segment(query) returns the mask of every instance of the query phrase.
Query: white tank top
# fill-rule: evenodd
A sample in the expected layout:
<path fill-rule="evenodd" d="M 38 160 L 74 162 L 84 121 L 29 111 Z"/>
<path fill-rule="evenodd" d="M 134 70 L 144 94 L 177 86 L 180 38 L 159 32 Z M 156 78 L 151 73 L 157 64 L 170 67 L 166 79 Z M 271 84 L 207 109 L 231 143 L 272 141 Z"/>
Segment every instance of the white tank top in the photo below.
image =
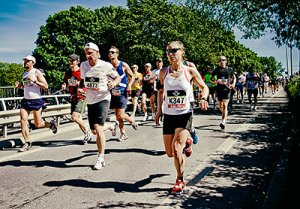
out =
<path fill-rule="evenodd" d="M 170 70 L 170 66 L 166 69 L 166 74 L 164 80 L 164 113 L 170 115 L 178 115 L 185 114 L 191 112 L 192 112 L 192 108 L 190 104 L 191 100 L 191 94 L 193 94 L 193 91 L 192 91 L 190 82 L 187 77 L 186 73 L 187 69 L 188 68 L 184 66 L 183 71 L 179 77 L 177 78 L 172 77 L 169 72 Z"/>
<path fill-rule="evenodd" d="M 32 68 L 29 72 L 25 71 L 22 76 L 22 80 L 24 89 L 24 98 L 27 99 L 37 99 L 41 98 L 41 96 L 40 87 L 36 84 L 26 79 L 29 77 L 37 79 L 35 73 L 38 69 L 34 68 Z"/>

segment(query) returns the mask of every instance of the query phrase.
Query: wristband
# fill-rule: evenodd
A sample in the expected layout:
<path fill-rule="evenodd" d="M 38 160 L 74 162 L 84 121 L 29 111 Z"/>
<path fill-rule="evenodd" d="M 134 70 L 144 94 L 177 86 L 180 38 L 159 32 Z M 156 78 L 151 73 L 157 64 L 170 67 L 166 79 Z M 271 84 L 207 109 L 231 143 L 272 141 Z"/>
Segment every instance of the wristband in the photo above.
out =
<path fill-rule="evenodd" d="M 200 100 L 205 100 L 206 102 L 207 98 L 203 96 L 203 98 L 202 96 Z"/>

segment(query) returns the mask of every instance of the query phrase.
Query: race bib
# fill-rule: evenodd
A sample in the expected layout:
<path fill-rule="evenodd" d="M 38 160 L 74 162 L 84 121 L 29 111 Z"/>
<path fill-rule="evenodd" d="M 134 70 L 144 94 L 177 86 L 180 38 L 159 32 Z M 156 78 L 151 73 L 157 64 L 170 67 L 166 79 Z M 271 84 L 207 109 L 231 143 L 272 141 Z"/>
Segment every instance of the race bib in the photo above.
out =
<path fill-rule="evenodd" d="M 86 77 L 85 80 L 85 87 L 90 90 L 100 90 L 100 87 L 99 78 L 90 77 Z"/>
<path fill-rule="evenodd" d="M 71 86 L 77 86 L 78 84 L 77 78 L 76 80 L 74 77 L 70 77 L 72 78 L 68 79 L 68 85 Z"/>
<path fill-rule="evenodd" d="M 187 102 L 186 91 L 182 90 L 168 90 L 167 92 L 167 96 L 168 108 L 179 109 L 186 109 L 187 107 Z"/>
<path fill-rule="evenodd" d="M 118 87 L 114 87 L 112 90 L 112 95 L 115 96 L 121 96 L 121 91 Z"/>
<path fill-rule="evenodd" d="M 26 79 L 22 80 L 22 82 L 24 87 L 27 86 L 31 86 L 34 84 L 29 80 Z"/>

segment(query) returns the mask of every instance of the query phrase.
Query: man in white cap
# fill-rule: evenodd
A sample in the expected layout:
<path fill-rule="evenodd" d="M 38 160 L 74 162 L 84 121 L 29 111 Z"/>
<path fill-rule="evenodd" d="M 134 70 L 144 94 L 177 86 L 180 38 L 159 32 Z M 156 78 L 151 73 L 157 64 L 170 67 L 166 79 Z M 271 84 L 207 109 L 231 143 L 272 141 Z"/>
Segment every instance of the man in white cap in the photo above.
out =
<path fill-rule="evenodd" d="M 25 141 L 23 145 L 19 150 L 19 152 L 23 152 L 28 151 L 31 147 L 31 142 L 29 136 L 28 120 L 30 112 L 33 111 L 34 123 L 36 128 L 44 128 L 46 127 L 51 129 L 55 134 L 57 131 L 57 127 L 56 123 L 52 120 L 51 122 L 44 121 L 42 118 L 42 110 L 45 105 L 43 99 L 41 98 L 41 94 L 40 89 L 47 89 L 48 85 L 46 80 L 43 75 L 38 69 L 34 68 L 36 61 L 35 57 L 29 55 L 23 58 L 25 70 L 22 76 L 22 84 L 16 81 L 16 88 L 24 88 L 24 97 L 21 102 L 20 114 L 21 122 L 21 129 L 23 137 Z"/>
<path fill-rule="evenodd" d="M 96 135 L 96 141 L 98 149 L 98 155 L 96 163 L 93 168 L 96 170 L 102 169 L 105 165 L 104 155 L 105 151 L 105 146 L 106 140 L 104 132 L 109 129 L 112 131 L 112 135 L 116 135 L 116 126 L 112 124 L 105 124 L 109 108 L 111 97 L 110 90 L 116 86 L 120 83 L 120 77 L 111 64 L 100 59 L 99 58 L 100 55 L 98 46 L 91 42 L 85 45 L 85 54 L 87 61 L 81 63 L 80 67 L 81 73 L 81 80 L 79 88 L 86 87 L 86 99 L 88 110 L 88 118 L 89 124 L 93 134 Z"/>

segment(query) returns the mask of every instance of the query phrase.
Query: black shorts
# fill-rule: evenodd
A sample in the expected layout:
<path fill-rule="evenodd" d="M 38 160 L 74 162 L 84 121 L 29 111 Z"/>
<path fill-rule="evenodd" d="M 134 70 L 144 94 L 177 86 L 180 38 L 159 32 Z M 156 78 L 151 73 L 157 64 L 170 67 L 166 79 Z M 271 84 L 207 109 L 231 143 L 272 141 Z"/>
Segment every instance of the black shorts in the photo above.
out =
<path fill-rule="evenodd" d="M 221 101 L 225 99 L 230 99 L 230 95 L 231 91 L 230 88 L 229 88 L 226 86 L 220 85 L 220 86 L 218 85 L 216 90 L 218 101 Z"/>
<path fill-rule="evenodd" d="M 91 130 L 95 130 L 94 125 L 97 124 L 103 126 L 104 126 L 108 114 L 109 106 L 109 102 L 108 100 L 104 100 L 94 104 L 89 104 L 87 105 L 88 109 L 88 117 L 89 125 Z"/>
<path fill-rule="evenodd" d="M 214 87 L 209 87 L 209 94 L 213 95 L 214 94 L 216 93 L 216 86 L 212 86 Z"/>
<path fill-rule="evenodd" d="M 111 97 L 110 108 L 113 109 L 126 109 L 127 103 L 128 101 L 127 96 L 123 95 L 119 96 L 113 96 Z"/>
<path fill-rule="evenodd" d="M 253 93 L 254 97 L 257 97 L 258 93 L 258 89 L 257 88 L 255 89 L 247 89 L 247 92 L 248 96 L 252 95 Z"/>
<path fill-rule="evenodd" d="M 141 90 L 132 90 L 131 93 L 131 97 L 139 97 L 141 94 Z"/>
<path fill-rule="evenodd" d="M 192 112 L 189 113 L 180 115 L 170 115 L 164 114 L 163 129 L 163 133 L 164 135 L 171 134 L 175 134 L 175 129 L 178 128 L 183 128 L 189 131 L 191 129 L 192 121 Z"/>
<path fill-rule="evenodd" d="M 36 99 L 26 99 L 24 97 L 21 101 L 21 109 L 24 109 L 30 111 L 34 110 L 36 111 L 40 109 L 40 108 L 44 108 L 45 107 L 44 100 L 42 98 Z"/>

